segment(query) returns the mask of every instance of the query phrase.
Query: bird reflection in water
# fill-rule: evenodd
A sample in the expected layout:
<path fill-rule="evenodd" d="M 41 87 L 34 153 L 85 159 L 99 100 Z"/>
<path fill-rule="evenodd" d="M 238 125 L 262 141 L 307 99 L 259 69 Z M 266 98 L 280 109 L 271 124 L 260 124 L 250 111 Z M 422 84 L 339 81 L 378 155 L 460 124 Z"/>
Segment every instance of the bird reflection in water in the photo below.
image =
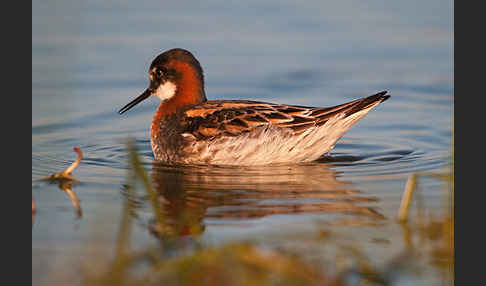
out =
<path fill-rule="evenodd" d="M 380 221 L 385 217 L 372 207 L 360 205 L 365 203 L 376 202 L 377 198 L 363 194 L 360 190 L 352 189 L 350 183 L 338 180 L 335 171 L 325 164 L 320 163 L 263 167 L 171 166 L 155 162 L 152 165 L 151 179 L 153 187 L 157 192 L 167 219 L 165 228 L 170 227 L 178 235 L 197 235 L 203 232 L 205 227 L 204 219 L 246 220 L 260 218 L 271 215 L 315 213 L 325 213 L 334 214 L 333 218 L 348 215 L 352 215 L 354 221 Z M 161 227 L 150 227 L 153 234 L 157 235 Z"/>

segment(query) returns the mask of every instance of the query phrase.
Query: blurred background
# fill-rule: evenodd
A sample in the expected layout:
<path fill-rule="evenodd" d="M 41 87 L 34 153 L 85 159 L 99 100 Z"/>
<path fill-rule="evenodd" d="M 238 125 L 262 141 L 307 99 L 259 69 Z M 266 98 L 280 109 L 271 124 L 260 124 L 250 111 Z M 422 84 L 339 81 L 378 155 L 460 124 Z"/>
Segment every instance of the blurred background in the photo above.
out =
<path fill-rule="evenodd" d="M 353 96 L 362 96 L 385 89 L 395 93 L 405 90 L 417 93 L 431 90 L 450 93 L 453 86 L 453 1 L 372 1 L 365 3 L 358 1 L 307 1 L 303 3 L 292 1 L 251 1 L 243 3 L 236 1 L 207 1 L 200 3 L 185 1 L 145 1 L 139 4 L 128 1 L 40 1 L 33 4 L 33 74 L 34 106 L 40 105 L 44 96 L 61 96 L 75 105 L 82 102 L 85 110 L 110 106 L 115 110 L 141 91 L 148 84 L 147 71 L 152 60 L 161 52 L 176 47 L 188 49 L 199 59 L 205 72 L 207 93 L 210 98 L 248 98 L 284 101 L 290 103 L 315 104 L 336 104 Z M 39 121 L 43 107 L 33 109 L 34 122 Z M 108 103 L 103 99 L 108 90 L 118 95 Z M 79 108 L 74 108 L 73 112 L 79 112 Z"/>

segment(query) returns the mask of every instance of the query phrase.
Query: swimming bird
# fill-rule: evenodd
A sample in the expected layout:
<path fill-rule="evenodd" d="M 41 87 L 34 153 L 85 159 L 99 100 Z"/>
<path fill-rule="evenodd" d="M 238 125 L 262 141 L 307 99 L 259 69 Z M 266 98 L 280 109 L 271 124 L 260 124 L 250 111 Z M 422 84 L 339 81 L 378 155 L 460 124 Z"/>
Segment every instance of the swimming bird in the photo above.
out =
<path fill-rule="evenodd" d="M 203 69 L 192 53 L 184 49 L 177 48 L 163 52 L 153 60 L 148 71 L 150 82 L 149 87 L 139 96 L 122 108 L 119 113 L 120 115 L 150 96 L 159 97 L 162 101 L 153 118 L 150 130 L 151 145 L 155 160 L 173 164 L 255 165 L 261 165 L 281 163 L 294 163 L 314 161 L 332 149 L 338 139 L 374 107 L 391 97 L 385 91 L 332 107 L 311 107 L 245 100 L 207 100 L 205 93 Z"/>

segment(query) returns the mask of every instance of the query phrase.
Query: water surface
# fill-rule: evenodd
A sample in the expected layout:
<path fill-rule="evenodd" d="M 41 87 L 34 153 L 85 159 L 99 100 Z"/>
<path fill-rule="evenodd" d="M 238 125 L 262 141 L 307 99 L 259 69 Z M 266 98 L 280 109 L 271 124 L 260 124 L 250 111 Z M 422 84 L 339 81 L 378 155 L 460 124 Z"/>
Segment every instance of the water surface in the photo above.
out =
<path fill-rule="evenodd" d="M 32 262 L 33 284 L 40 285 L 78 281 L 79 261 L 93 261 L 92 256 L 103 252 L 108 256 L 116 243 L 128 170 L 127 137 L 134 138 L 144 164 L 167 212 L 184 237 L 184 230 L 191 227 L 181 217 L 188 212 L 198 219 L 187 222 L 201 228 L 200 241 L 214 245 L 235 240 L 253 239 L 272 245 L 292 244 L 297 248 L 310 244 L 304 239 L 288 239 L 290 234 L 311 234 L 324 228 L 355 241 L 379 264 L 400 254 L 404 247 L 403 230 L 395 221 L 403 189 L 409 174 L 416 172 L 442 171 L 450 165 L 454 82 L 453 65 L 453 22 L 452 1 L 382 1 L 366 2 L 356 1 L 258 2 L 203 1 L 199 4 L 177 1 L 162 3 L 155 1 L 141 5 L 137 2 L 109 3 L 55 1 L 46 3 L 33 2 L 32 72 L 32 190 L 37 209 L 32 228 Z M 150 98 L 122 116 L 116 112 L 148 86 L 147 70 L 153 58 L 161 52 L 174 47 L 187 48 L 199 59 L 205 72 L 207 98 L 212 99 L 244 99 L 313 106 L 332 106 L 387 89 L 393 97 L 374 109 L 345 135 L 330 153 L 317 162 L 273 167 L 242 167 L 168 166 L 154 162 L 149 139 L 149 124 L 159 100 Z M 71 149 L 81 147 L 85 157 L 73 175 L 80 181 L 72 187 L 81 202 L 82 218 L 77 215 L 68 195 L 55 184 L 48 184 L 38 179 L 68 167 L 77 156 Z M 443 208 L 443 184 L 440 180 L 426 179 L 421 181 L 423 201 L 430 211 L 440 212 Z M 134 236 L 135 245 L 139 247 L 156 243 L 157 235 L 146 229 L 152 214 L 142 208 Z M 443 275 L 432 268 L 426 268 L 427 273 L 409 278 L 439 285 Z"/>

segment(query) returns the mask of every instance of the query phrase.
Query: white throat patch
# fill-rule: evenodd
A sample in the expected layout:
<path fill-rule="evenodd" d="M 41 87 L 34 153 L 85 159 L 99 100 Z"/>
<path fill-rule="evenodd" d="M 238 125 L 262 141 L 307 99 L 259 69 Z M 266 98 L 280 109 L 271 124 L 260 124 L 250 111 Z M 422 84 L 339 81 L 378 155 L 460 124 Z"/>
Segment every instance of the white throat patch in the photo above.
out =
<path fill-rule="evenodd" d="M 166 81 L 165 83 L 161 85 L 155 90 L 154 95 L 158 97 L 162 100 L 165 100 L 170 98 L 174 96 L 176 92 L 176 88 L 177 89 L 175 84 L 169 81 Z"/>

